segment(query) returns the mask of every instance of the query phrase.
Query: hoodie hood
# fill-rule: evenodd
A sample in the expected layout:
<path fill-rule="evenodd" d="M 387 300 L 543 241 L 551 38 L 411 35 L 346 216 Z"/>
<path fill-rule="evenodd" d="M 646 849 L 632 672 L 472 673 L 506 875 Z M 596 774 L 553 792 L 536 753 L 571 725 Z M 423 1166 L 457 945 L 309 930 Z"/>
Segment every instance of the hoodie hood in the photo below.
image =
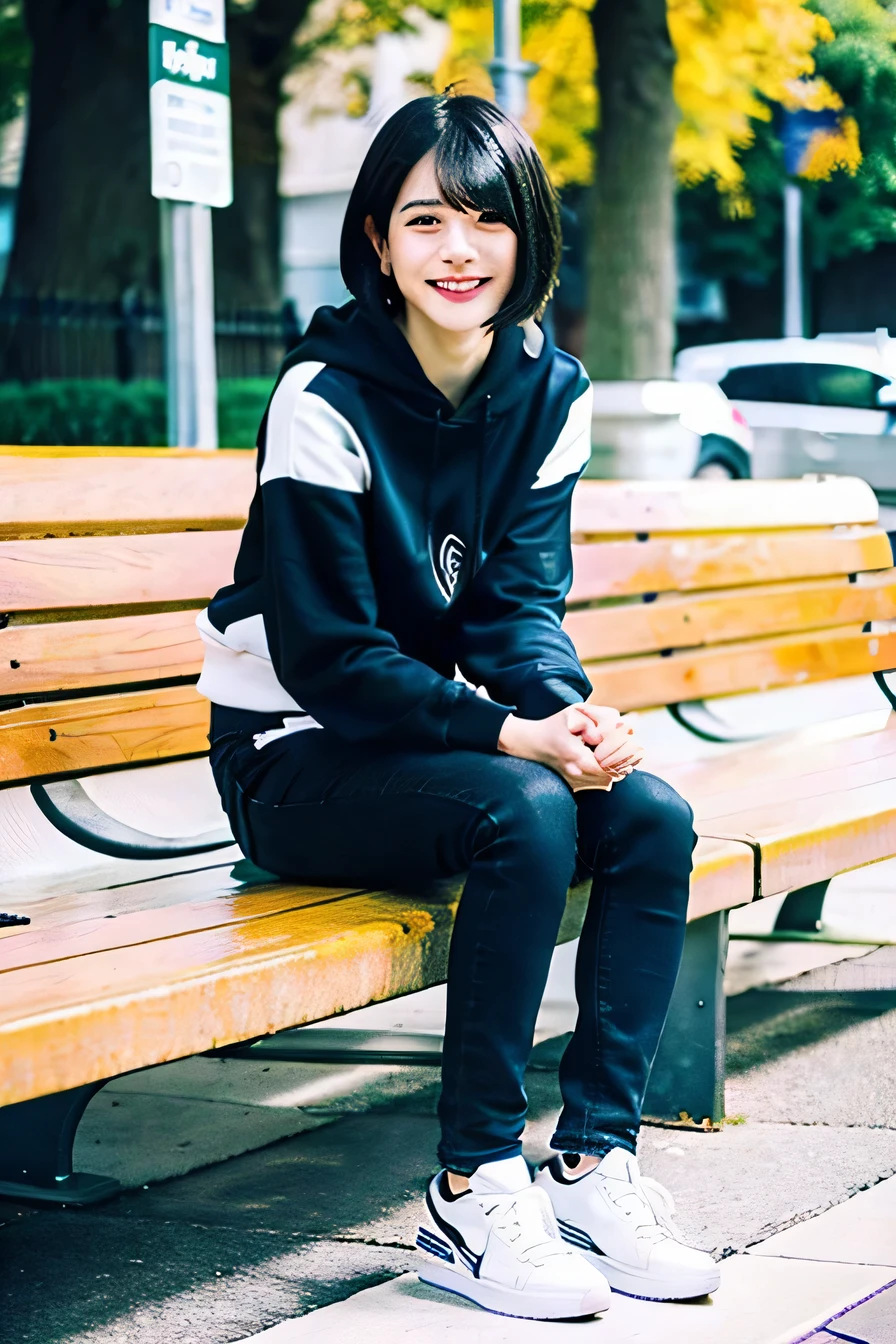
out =
<path fill-rule="evenodd" d="M 393 320 L 384 314 L 369 312 L 352 301 L 339 308 L 325 307 L 318 309 L 302 339 L 285 360 L 280 377 L 298 362 L 313 361 L 328 365 L 398 397 L 422 414 L 462 423 L 476 422 L 486 401 L 493 417 L 512 407 L 519 399 L 519 375 L 525 373 L 529 379 L 538 371 L 550 369 L 551 348 L 543 332 L 533 321 L 524 327 L 503 328 L 495 333 L 486 362 L 457 409 L 427 378 L 405 336 Z"/>

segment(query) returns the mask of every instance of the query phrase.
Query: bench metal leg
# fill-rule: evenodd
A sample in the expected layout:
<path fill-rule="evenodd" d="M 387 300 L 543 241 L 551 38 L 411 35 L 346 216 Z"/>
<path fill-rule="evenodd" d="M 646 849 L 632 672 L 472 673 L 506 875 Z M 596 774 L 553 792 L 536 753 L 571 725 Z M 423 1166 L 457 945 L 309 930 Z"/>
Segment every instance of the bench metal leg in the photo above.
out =
<path fill-rule="evenodd" d="M 823 906 L 830 883 L 828 879 L 791 891 L 786 895 L 772 930 L 768 932 L 739 932 L 731 934 L 731 939 L 765 942 L 809 942 L 837 945 L 889 945 L 894 943 L 892 932 L 877 934 L 873 930 L 859 931 L 853 936 L 848 933 L 834 934 L 826 931 L 823 921 Z"/>
<path fill-rule="evenodd" d="M 790 891 L 785 898 L 775 922 L 774 932 L 778 933 L 795 931 L 810 933 L 817 932 L 821 921 L 824 901 L 831 880 L 825 880 L 808 886 Z"/>
<path fill-rule="evenodd" d="M 698 1124 L 718 1126 L 725 1114 L 725 1081 L 726 1016 L 723 982 L 728 940 L 728 911 L 706 916 L 688 924 L 682 962 L 659 1047 L 650 1076 L 644 1110 L 647 1117 L 668 1121 L 691 1120 Z"/>
<path fill-rule="evenodd" d="M 119 1191 L 119 1183 L 111 1178 L 72 1171 L 72 1151 L 77 1127 L 90 1100 L 104 1085 L 105 1080 L 60 1093 L 0 1108 L 0 1196 L 24 1203 L 87 1205 L 111 1197 Z"/>

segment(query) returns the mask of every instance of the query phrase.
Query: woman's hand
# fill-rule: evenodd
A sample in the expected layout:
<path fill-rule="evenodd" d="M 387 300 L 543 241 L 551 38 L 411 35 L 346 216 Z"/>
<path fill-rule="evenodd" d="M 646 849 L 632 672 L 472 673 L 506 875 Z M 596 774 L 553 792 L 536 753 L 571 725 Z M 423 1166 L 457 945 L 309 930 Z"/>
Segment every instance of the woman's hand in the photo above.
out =
<path fill-rule="evenodd" d="M 643 749 L 634 737 L 633 716 L 623 716 L 614 708 L 584 703 L 576 707 L 591 720 L 597 735 L 585 738 L 594 749 L 594 754 L 598 764 L 614 778 L 624 777 L 640 764 L 643 757 Z"/>
<path fill-rule="evenodd" d="M 588 715 L 582 712 L 586 706 L 571 706 L 543 720 L 528 720 L 509 715 L 502 727 L 498 742 L 499 751 L 546 765 L 560 775 L 572 789 L 585 788 L 609 788 L 614 776 L 602 767 L 591 748 L 597 741 L 603 741 L 602 731 Z"/>

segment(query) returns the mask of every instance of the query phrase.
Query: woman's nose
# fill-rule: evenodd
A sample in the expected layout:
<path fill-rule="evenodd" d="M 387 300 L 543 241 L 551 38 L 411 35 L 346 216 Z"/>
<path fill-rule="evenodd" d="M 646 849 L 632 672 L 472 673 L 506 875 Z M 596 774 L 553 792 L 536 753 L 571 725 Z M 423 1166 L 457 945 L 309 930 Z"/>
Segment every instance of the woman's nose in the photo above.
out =
<path fill-rule="evenodd" d="M 476 259 L 478 253 L 471 229 L 465 224 L 464 219 L 460 218 L 450 222 L 448 228 L 443 232 L 440 250 L 442 260 L 455 265 L 468 263 Z"/>

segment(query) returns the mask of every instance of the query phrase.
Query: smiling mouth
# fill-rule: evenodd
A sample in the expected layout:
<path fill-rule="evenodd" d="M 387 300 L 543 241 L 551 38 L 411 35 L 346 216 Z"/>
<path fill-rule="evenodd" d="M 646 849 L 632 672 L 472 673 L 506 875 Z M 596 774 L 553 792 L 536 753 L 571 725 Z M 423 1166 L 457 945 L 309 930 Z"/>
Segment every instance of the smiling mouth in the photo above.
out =
<path fill-rule="evenodd" d="M 469 294 L 489 283 L 490 277 L 447 277 L 442 279 L 428 280 L 426 283 L 443 293 L 452 294 Z"/>

